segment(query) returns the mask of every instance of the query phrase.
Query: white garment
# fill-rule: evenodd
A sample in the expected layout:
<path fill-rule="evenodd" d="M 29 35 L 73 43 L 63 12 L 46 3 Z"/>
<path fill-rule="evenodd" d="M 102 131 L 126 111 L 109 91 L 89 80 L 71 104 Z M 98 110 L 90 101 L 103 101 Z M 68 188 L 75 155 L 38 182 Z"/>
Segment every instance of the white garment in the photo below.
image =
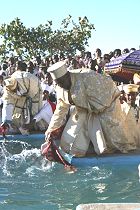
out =
<path fill-rule="evenodd" d="M 140 92 L 136 97 L 135 103 L 140 109 Z"/>
<path fill-rule="evenodd" d="M 12 116 L 14 108 L 14 105 L 13 104 L 9 104 L 3 103 L 2 114 L 2 122 L 4 122 L 11 123 L 12 121 Z"/>
<path fill-rule="evenodd" d="M 50 85 L 50 87 L 47 83 L 41 82 L 41 85 L 42 91 L 46 90 L 50 93 L 49 94 L 54 92 L 55 90 L 53 85 Z"/>
<path fill-rule="evenodd" d="M 0 98 L 0 105 L 4 104 L 3 103 L 3 100 L 1 96 Z"/>
<path fill-rule="evenodd" d="M 4 92 L 3 87 L 4 86 L 0 85 L 0 96 L 2 96 Z"/>
<path fill-rule="evenodd" d="M 34 120 L 35 118 L 36 122 L 38 122 L 43 119 L 43 120 L 49 124 L 52 116 L 53 114 L 52 108 L 48 101 L 47 102 L 46 100 L 44 105 L 37 115 L 35 115 Z"/>

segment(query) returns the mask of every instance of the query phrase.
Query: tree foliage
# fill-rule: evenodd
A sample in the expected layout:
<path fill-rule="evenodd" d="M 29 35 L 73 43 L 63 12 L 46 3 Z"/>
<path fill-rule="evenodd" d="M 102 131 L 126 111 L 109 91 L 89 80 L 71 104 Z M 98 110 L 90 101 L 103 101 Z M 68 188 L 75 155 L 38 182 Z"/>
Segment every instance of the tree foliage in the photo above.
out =
<path fill-rule="evenodd" d="M 37 28 L 34 27 L 28 28 L 23 25 L 19 18 L 17 18 L 8 24 L 2 24 L 0 27 L 0 35 L 2 40 L 2 44 L 0 46 L 0 54 L 4 59 L 8 55 L 12 53 L 17 55 L 21 57 L 30 58 L 34 56 L 58 53 L 63 52 L 61 53 L 67 54 L 65 53 L 75 54 L 77 49 L 81 51 L 84 50 L 87 45 L 88 47 L 88 41 L 91 36 L 92 30 L 94 29 L 94 25 L 90 23 L 86 16 L 83 18 L 79 17 L 77 24 L 72 20 L 72 16 L 69 15 L 67 18 L 63 19 L 60 28 L 61 29 L 53 30 L 53 25 L 52 21 L 48 21 L 45 25 L 40 24 Z"/>

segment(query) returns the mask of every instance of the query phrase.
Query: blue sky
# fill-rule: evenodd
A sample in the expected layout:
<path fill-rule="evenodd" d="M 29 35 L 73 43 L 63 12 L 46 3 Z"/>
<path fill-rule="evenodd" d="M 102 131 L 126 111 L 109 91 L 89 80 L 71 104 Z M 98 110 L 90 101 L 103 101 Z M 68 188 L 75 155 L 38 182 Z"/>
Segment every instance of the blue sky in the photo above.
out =
<path fill-rule="evenodd" d="M 0 16 L 0 24 L 6 23 L 10 22 L 17 17 L 22 21 L 25 26 L 30 27 L 35 27 L 41 24 L 45 24 L 48 20 L 52 20 L 55 28 L 59 28 L 61 21 L 65 18 L 70 14 L 72 16 L 73 20 L 77 21 L 78 17 L 82 17 L 87 16 L 90 22 L 94 24 L 96 30 L 93 30 L 92 37 L 89 41 L 89 46 L 88 50 L 94 52 L 97 47 L 101 49 L 103 53 L 107 53 L 117 48 L 121 49 L 134 47 L 139 50 L 140 42 L 140 0 L 116 0 L 118 1 L 110 0 L 2 0 L 0 3 L 1 7 Z"/>

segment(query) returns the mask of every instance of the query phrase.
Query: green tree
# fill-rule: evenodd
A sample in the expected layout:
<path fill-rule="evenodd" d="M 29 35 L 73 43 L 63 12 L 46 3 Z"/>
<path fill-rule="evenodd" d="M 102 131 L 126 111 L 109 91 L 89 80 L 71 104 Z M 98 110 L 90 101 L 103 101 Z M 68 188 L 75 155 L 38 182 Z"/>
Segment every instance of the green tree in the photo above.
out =
<path fill-rule="evenodd" d="M 91 36 L 91 33 L 94 28 L 94 25 L 90 23 L 87 17 L 81 18 L 80 16 L 77 24 L 72 20 L 72 16 L 69 16 L 63 20 L 61 24 L 60 29 L 54 30 L 52 28 L 52 21 L 49 21 L 44 25 L 41 24 L 37 27 L 26 28 L 20 20 L 21 19 L 17 18 L 8 24 L 2 24 L 0 27 L 0 35 L 3 41 L 0 47 L 0 55 L 5 58 L 12 53 L 24 58 L 29 59 L 33 56 L 41 55 L 58 53 L 63 52 L 64 54 L 68 53 L 75 54 L 77 48 L 79 51 L 85 50 L 86 45 L 88 47 L 88 41 Z"/>

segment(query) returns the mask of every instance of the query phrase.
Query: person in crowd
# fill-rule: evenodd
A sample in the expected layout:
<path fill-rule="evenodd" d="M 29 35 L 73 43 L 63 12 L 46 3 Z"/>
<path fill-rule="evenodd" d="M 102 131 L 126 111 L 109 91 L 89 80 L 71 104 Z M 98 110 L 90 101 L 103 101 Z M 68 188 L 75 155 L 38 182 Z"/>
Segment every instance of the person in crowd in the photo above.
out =
<path fill-rule="evenodd" d="M 54 54 L 53 56 L 52 54 L 52 59 L 53 63 L 55 63 L 59 61 L 59 55 L 58 54 Z"/>
<path fill-rule="evenodd" d="M 134 52 L 136 49 L 137 48 L 132 48 L 134 47 L 130 48 L 130 52 Z"/>
<path fill-rule="evenodd" d="M 37 66 L 40 66 L 41 62 L 42 62 L 41 57 L 39 54 L 38 56 L 35 57 L 37 58 L 35 58 Z"/>
<path fill-rule="evenodd" d="M 8 76 L 12 75 L 15 71 L 16 64 L 17 58 L 12 56 L 12 57 L 9 58 L 8 63 L 8 68 L 6 69 Z"/>
<path fill-rule="evenodd" d="M 124 85 L 119 85 L 118 87 L 121 92 L 120 99 L 120 103 L 123 104 L 124 104 L 125 101 L 127 105 L 128 107 L 129 105 L 129 109 L 131 107 L 135 109 L 136 107 L 136 98 L 138 94 L 139 90 L 139 85 L 133 84 L 122 84 Z"/>
<path fill-rule="evenodd" d="M 60 52 L 59 59 L 59 61 L 63 60 L 62 61 L 66 59 L 64 53 Z"/>
<path fill-rule="evenodd" d="M 110 62 L 110 55 L 108 54 L 104 54 L 103 59 L 103 60 L 104 66 L 105 64 Z"/>
<path fill-rule="evenodd" d="M 102 73 L 105 74 L 106 74 L 105 69 L 106 62 L 107 63 L 111 62 L 110 61 L 110 55 L 106 53 L 106 55 L 105 53 L 103 57 L 102 68 Z"/>
<path fill-rule="evenodd" d="M 50 101 L 55 103 L 56 101 L 56 94 L 54 86 L 52 77 L 51 77 L 50 73 L 48 73 L 45 75 L 45 79 L 42 81 L 41 82 L 41 86 L 43 92 L 45 90 L 49 93 L 48 98 Z"/>
<path fill-rule="evenodd" d="M 124 48 L 126 49 L 123 49 L 122 54 L 126 54 L 130 52 L 128 48 Z"/>
<path fill-rule="evenodd" d="M 40 55 L 36 56 L 33 60 L 34 60 L 33 63 L 34 67 L 33 74 L 39 78 L 40 78 L 40 75 L 39 68 L 41 64 L 42 60 L 41 61 L 41 56 Z"/>
<path fill-rule="evenodd" d="M 139 130 L 140 124 L 139 114 L 140 108 L 140 102 L 139 89 L 139 85 L 133 84 L 124 84 L 123 87 L 124 94 L 122 98 L 121 99 L 121 105 L 122 111 L 124 111 L 126 113 L 127 117 L 127 121 L 131 122 L 131 124 L 133 131 L 135 134 L 136 138 L 136 142 L 137 146 L 140 145 L 140 128 Z"/>
<path fill-rule="evenodd" d="M 4 82 L 5 83 L 4 88 L 3 101 L 2 118 L 2 122 L 1 126 L 4 128 L 5 127 L 9 127 L 9 125 L 14 124 L 19 130 L 22 134 L 27 133 L 26 131 L 28 130 L 26 125 L 30 124 L 30 119 L 36 114 L 38 113 L 42 106 L 42 94 L 40 82 L 38 78 L 34 75 L 28 72 L 26 72 L 27 66 L 24 62 L 18 60 L 16 70 L 9 79 L 8 77 Z"/>
<path fill-rule="evenodd" d="M 104 62 L 103 61 L 101 49 L 97 48 L 95 52 L 95 56 L 94 60 L 96 61 L 96 67 L 95 65 L 96 71 L 96 72 L 101 73 L 102 73 L 104 65 Z"/>
<path fill-rule="evenodd" d="M 42 78 L 42 80 L 44 76 L 47 72 L 48 64 L 45 59 L 44 62 L 43 60 L 40 66 L 40 71 L 43 75 Z"/>
<path fill-rule="evenodd" d="M 140 77 L 139 73 L 135 73 L 133 76 L 133 80 L 134 84 L 138 86 L 139 87 L 137 92 L 136 99 L 136 103 L 137 107 L 139 107 L 140 109 Z M 139 114 L 139 108 L 138 110 L 138 116 Z"/>
<path fill-rule="evenodd" d="M 134 73 L 133 78 L 134 85 L 135 84 L 140 85 L 140 74 L 139 73 Z"/>
<path fill-rule="evenodd" d="M 43 125 L 42 127 L 39 125 L 40 126 L 40 130 L 42 130 L 47 129 L 50 122 L 53 114 L 55 110 L 56 106 L 56 104 L 50 101 L 49 98 L 49 92 L 46 90 L 44 90 L 43 93 L 43 105 L 40 111 L 35 115 L 33 119 L 36 124 L 42 120 L 43 120 L 44 124 L 44 128 Z M 43 129 L 41 128 L 43 127 Z"/>
<path fill-rule="evenodd" d="M 31 73 L 32 74 L 34 74 L 34 71 L 35 67 L 32 61 L 29 61 L 27 64 L 27 71 Z"/>
<path fill-rule="evenodd" d="M 49 56 L 48 56 L 44 58 L 44 62 L 46 66 L 44 73 L 45 72 L 46 75 L 47 71 L 47 70 L 50 65 L 50 60 Z"/>
<path fill-rule="evenodd" d="M 104 54 L 103 58 L 102 67 L 102 72 L 105 73 L 104 68 L 107 62 L 108 64 L 110 61 L 110 55 L 108 54 Z"/>
<path fill-rule="evenodd" d="M 71 54 L 67 54 L 66 57 L 65 61 L 68 68 L 69 67 L 70 67 L 72 59 L 73 59 L 73 56 Z"/>
<path fill-rule="evenodd" d="M 120 92 L 118 88 L 113 81 L 110 76 L 98 74 L 94 71 L 87 69 L 71 72 L 68 71 L 64 62 L 58 62 L 50 67 L 48 71 L 57 85 L 56 87 L 57 95 L 57 102 L 56 109 L 51 119 L 51 121 L 47 130 L 45 133 L 46 141 L 41 147 L 42 154 L 45 154 L 46 148 L 51 140 L 55 136 L 56 139 L 58 134 L 60 135 L 60 146 L 63 151 L 74 156 L 79 157 L 87 155 L 89 148 L 90 144 L 92 144 L 92 154 L 100 155 L 102 154 L 118 152 L 125 153 L 136 150 L 137 149 L 136 140 L 136 135 L 131 126 L 131 122 L 126 120 L 127 116 L 125 112 L 122 111 L 120 102 L 119 98 L 120 96 Z M 72 104 L 74 107 L 73 111 L 69 115 L 69 111 Z"/>
<path fill-rule="evenodd" d="M 2 67 L 0 71 L 0 76 L 1 74 L 4 78 L 4 79 L 8 76 L 7 71 L 8 66 L 5 62 L 4 64 L 3 62 Z"/>
<path fill-rule="evenodd" d="M 78 59 L 72 58 L 72 60 L 71 60 L 69 65 L 68 68 L 69 70 L 78 69 L 79 68 L 79 64 L 77 60 Z"/>
<path fill-rule="evenodd" d="M 88 51 L 84 53 L 84 63 L 86 68 L 89 68 L 89 65 L 88 65 L 92 59 L 92 56 L 90 51 Z"/>
<path fill-rule="evenodd" d="M 134 108 L 135 108 L 136 103 L 134 102 L 136 102 L 136 98 L 139 90 L 139 85 L 133 84 L 125 84 L 123 87 L 123 89 L 126 95 L 127 103 L 129 105 Z"/>
<path fill-rule="evenodd" d="M 45 79 L 45 76 L 46 64 L 42 62 L 39 67 L 38 76 L 41 81 Z"/>
<path fill-rule="evenodd" d="M 1 98 L 4 92 L 3 90 L 4 82 L 4 76 L 2 75 L 0 75 L 0 98 Z"/>
<path fill-rule="evenodd" d="M 88 66 L 86 67 L 92 70 L 96 71 L 97 62 L 96 59 L 90 59 L 88 62 Z"/>
<path fill-rule="evenodd" d="M 115 52 L 111 51 L 110 50 L 109 55 L 110 61 L 113 57 L 114 55 L 114 53 Z"/>
<path fill-rule="evenodd" d="M 77 68 L 82 68 L 83 67 L 84 69 L 85 66 L 83 58 L 83 52 L 82 52 L 78 50 L 76 53 L 76 54 L 74 58 L 76 59 L 77 63 Z"/>
<path fill-rule="evenodd" d="M 111 61 L 120 56 L 121 56 L 121 50 L 119 49 L 115 49 L 113 53 L 113 58 L 112 56 Z"/>

